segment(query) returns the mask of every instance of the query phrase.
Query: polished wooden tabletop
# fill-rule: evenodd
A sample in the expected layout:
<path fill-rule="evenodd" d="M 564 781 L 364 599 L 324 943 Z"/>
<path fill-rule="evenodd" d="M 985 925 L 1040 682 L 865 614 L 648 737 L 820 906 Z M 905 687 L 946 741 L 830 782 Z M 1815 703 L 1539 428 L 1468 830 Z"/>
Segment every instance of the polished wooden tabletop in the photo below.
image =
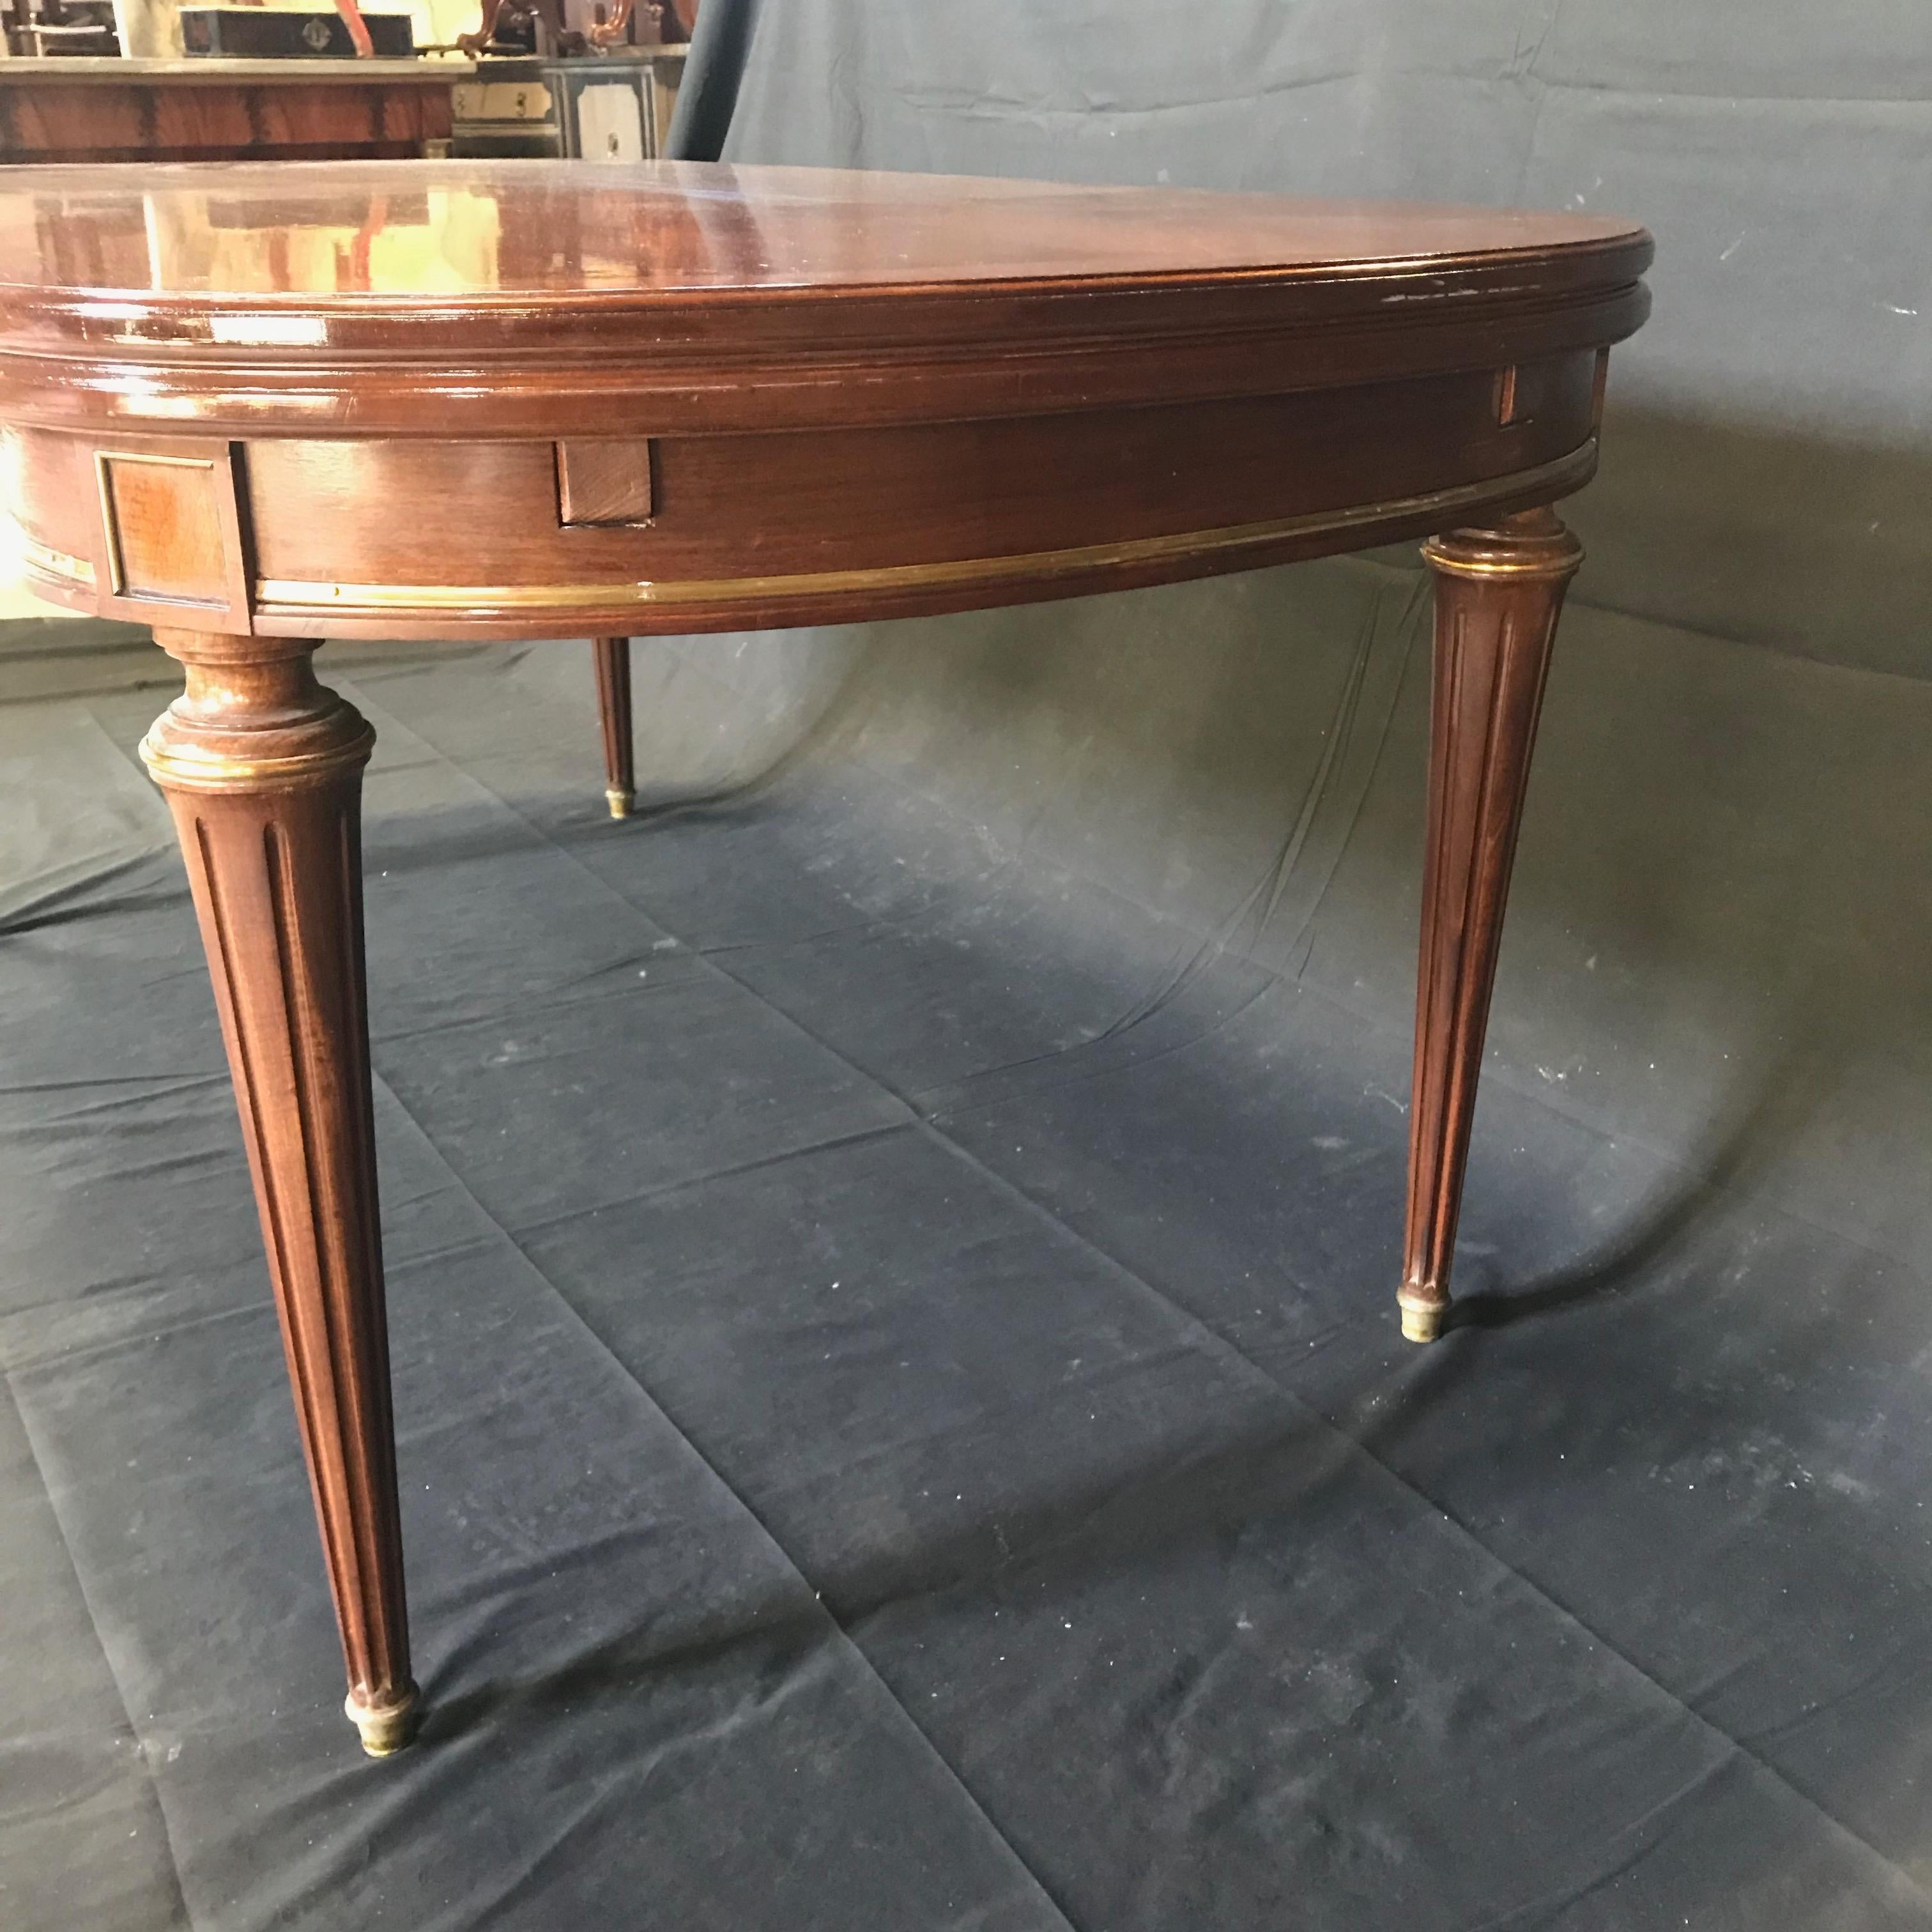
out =
<path fill-rule="evenodd" d="M 100 237 L 106 260 L 140 268 L 124 280 L 118 267 L 81 278 L 40 232 L 15 229 L 0 237 L 0 281 L 8 290 L 88 290 L 176 310 L 230 296 L 351 296 L 400 304 L 508 296 L 569 302 L 590 290 L 652 298 L 704 292 L 779 296 L 796 291 L 1038 280 L 1076 288 L 1144 278 L 1350 281 L 1364 288 L 1425 266 L 1436 276 L 1504 265 L 1538 286 L 1574 286 L 1577 278 L 1634 280 L 1648 256 L 1644 230 L 1616 220 L 1576 214 L 815 169 L 658 160 L 586 170 L 569 161 L 508 160 L 436 163 L 157 168 L 131 178 L 116 170 L 48 170 L 25 187 L 51 222 L 84 224 Z M 375 240 L 394 226 L 452 228 L 481 219 L 500 237 L 497 254 L 291 255 L 289 236 L 316 226 L 351 226 Z M 216 260 L 174 245 L 175 236 L 214 228 L 238 238 Z"/>
<path fill-rule="evenodd" d="M 1650 239 L 1640 227 L 1592 216 L 676 162 L 590 168 L 568 161 L 464 162 L 33 170 L 0 185 L 0 409 L 19 420 L 88 418 L 293 428 L 328 414 L 368 429 L 418 428 L 426 396 L 448 429 L 741 428 L 1011 411 L 1180 394 L 1244 394 L 1595 346 L 1641 322 Z M 248 382 L 185 380 L 179 356 L 200 348 L 252 372 Z M 534 409 L 516 382 L 468 378 L 542 356 L 549 374 Z"/>

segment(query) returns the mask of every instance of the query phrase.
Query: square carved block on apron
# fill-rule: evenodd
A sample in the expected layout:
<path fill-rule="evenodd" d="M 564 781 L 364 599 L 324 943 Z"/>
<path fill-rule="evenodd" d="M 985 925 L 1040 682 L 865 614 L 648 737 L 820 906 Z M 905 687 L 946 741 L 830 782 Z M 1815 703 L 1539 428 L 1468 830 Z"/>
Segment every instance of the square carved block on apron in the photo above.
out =
<path fill-rule="evenodd" d="M 246 630 L 248 603 L 231 445 L 208 442 L 161 449 L 140 445 L 97 448 L 94 458 L 101 521 L 100 580 L 112 603 L 132 616 L 186 605 L 226 614 Z"/>
<path fill-rule="evenodd" d="M 570 439 L 556 442 L 560 521 L 564 525 L 637 525 L 650 522 L 653 514 L 650 439 Z"/>

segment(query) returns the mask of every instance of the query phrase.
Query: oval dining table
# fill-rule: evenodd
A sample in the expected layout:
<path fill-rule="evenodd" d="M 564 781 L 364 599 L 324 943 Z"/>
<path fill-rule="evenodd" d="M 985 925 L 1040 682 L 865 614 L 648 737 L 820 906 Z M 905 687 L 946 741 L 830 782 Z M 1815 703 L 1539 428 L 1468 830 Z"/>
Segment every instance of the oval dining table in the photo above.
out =
<path fill-rule="evenodd" d="M 1598 216 L 715 164 L 484 161 L 20 169 L 0 192 L 0 404 L 10 500 L 34 588 L 74 610 L 149 625 L 186 680 L 140 748 L 178 826 L 232 1075 L 348 1672 L 347 1712 L 374 1755 L 406 1744 L 414 1727 L 378 1213 L 363 951 L 358 802 L 371 728 L 313 672 L 324 639 L 598 639 L 614 790 L 629 769 L 623 641 L 633 635 L 848 622 L 1113 591 L 1421 538 L 1436 589 L 1432 718 L 1401 1324 L 1418 1342 L 1440 1333 L 1506 889 L 1558 606 L 1582 552 L 1551 508 L 1594 471 L 1609 349 L 1643 322 L 1652 241 L 1640 227 Z"/>

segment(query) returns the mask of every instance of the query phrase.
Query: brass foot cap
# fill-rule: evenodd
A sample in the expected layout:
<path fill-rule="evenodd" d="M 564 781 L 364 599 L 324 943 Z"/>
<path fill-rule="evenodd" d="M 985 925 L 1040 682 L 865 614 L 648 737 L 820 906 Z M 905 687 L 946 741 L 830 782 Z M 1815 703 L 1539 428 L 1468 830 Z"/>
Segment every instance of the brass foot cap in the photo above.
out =
<path fill-rule="evenodd" d="M 1420 1343 L 1430 1342 L 1439 1338 L 1444 1326 L 1448 1306 L 1447 1303 L 1424 1304 L 1399 1296 L 1402 1332 L 1406 1340 Z"/>
<path fill-rule="evenodd" d="M 361 1702 L 352 1691 L 345 1700 L 345 1712 L 358 1728 L 364 1750 L 373 1757 L 385 1757 L 400 1751 L 412 1741 L 415 1731 L 419 1702 L 418 1689 L 412 1684 L 394 1700 L 374 1706 Z"/>
<path fill-rule="evenodd" d="M 607 789 L 606 796 L 611 818 L 614 820 L 622 820 L 630 815 L 634 802 L 634 794 L 632 791 L 616 788 Z"/>

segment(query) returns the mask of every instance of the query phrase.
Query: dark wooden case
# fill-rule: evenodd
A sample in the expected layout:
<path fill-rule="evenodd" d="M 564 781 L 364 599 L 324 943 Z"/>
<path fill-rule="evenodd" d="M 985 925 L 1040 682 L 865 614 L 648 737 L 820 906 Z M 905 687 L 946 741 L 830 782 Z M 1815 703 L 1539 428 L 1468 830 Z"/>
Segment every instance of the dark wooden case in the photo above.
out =
<path fill-rule="evenodd" d="M 250 7 L 182 8 L 179 14 L 184 52 L 190 56 L 242 58 L 354 58 L 356 53 L 346 23 L 335 11 L 298 11 Z M 364 16 L 376 57 L 409 57 L 415 53 L 411 16 L 400 12 L 365 12 Z"/>

